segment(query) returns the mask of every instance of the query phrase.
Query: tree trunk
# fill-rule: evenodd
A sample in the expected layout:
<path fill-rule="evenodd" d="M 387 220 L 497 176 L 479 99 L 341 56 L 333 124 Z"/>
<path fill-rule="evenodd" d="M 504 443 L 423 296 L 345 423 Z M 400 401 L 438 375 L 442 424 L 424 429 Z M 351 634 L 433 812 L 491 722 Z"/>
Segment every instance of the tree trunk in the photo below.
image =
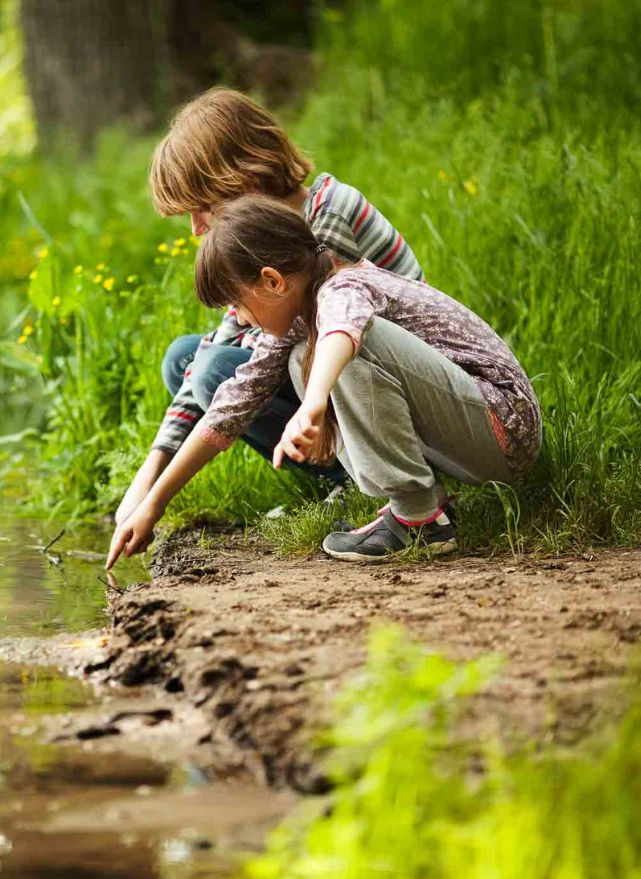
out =
<path fill-rule="evenodd" d="M 126 118 L 138 131 L 150 130 L 163 122 L 172 100 L 166 27 L 168 0 L 22 0 L 21 13 L 25 50 L 24 67 L 32 99 L 40 141 L 49 146 L 61 136 L 72 136 L 84 149 L 91 146 L 97 132 L 106 125 Z"/>
<path fill-rule="evenodd" d="M 258 0 L 21 0 L 21 19 L 25 46 L 24 68 L 34 109 L 40 143 L 47 149 L 67 136 L 89 150 L 99 129 L 120 120 L 127 120 L 138 132 L 164 128 L 173 105 L 220 81 L 258 93 L 271 107 L 297 100 L 311 79 L 312 0 L 272 0 L 268 5 Z"/>

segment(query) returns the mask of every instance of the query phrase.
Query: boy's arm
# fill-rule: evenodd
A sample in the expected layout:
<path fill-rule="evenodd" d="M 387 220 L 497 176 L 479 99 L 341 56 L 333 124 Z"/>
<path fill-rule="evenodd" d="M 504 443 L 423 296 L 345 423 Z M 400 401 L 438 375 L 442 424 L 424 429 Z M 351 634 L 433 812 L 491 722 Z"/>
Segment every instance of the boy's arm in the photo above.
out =
<path fill-rule="evenodd" d="M 118 526 L 131 514 L 144 499 L 154 484 L 200 419 L 204 413 L 196 402 L 193 395 L 191 375 L 191 365 L 186 370 L 182 384 L 165 413 L 149 453 L 133 479 L 121 501 L 115 515 L 115 521 Z M 198 351 L 212 344 L 217 332 L 215 330 L 202 338 L 198 347 Z"/>
<path fill-rule="evenodd" d="M 177 452 L 203 414 L 203 410 L 198 405 L 194 399 L 191 379 L 191 367 L 186 372 L 182 385 L 174 397 L 164 416 L 152 445 L 152 450 L 158 450 L 163 452 L 170 458 Z"/>
<path fill-rule="evenodd" d="M 257 413 L 268 403 L 287 376 L 287 364 L 292 345 L 298 338 L 295 333 L 286 339 L 262 336 L 249 361 L 237 368 L 235 376 L 220 385 L 208 411 L 200 421 L 197 428 L 188 437 L 137 508 L 118 528 L 113 537 L 107 564 L 110 569 L 124 549 L 127 556 L 144 550 L 153 538 L 153 527 L 162 515 L 169 500 L 210 460 L 230 446 L 236 438 L 242 435 Z"/>
<path fill-rule="evenodd" d="M 148 494 L 154 484 L 171 460 L 172 456 L 160 448 L 152 448 L 144 462 L 137 472 L 121 501 L 115 515 L 115 521 L 118 526 L 125 521 Z"/>
<path fill-rule="evenodd" d="M 128 557 L 133 554 L 144 550 L 153 538 L 153 528 L 163 514 L 170 501 L 200 470 L 204 465 L 218 454 L 218 449 L 204 440 L 199 431 L 193 431 L 156 481 L 143 500 L 129 517 L 118 527 L 113 536 L 105 569 L 110 570 L 122 552 Z"/>

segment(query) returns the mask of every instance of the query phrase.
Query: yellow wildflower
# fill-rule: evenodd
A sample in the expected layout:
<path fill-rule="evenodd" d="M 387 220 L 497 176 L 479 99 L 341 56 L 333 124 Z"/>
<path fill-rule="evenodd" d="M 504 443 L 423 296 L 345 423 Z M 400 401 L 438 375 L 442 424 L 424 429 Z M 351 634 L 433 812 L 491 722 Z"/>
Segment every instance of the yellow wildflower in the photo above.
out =
<path fill-rule="evenodd" d="M 101 262 L 95 266 L 96 270 L 100 272 L 106 270 L 107 268 L 106 264 L 103 262 Z"/>
<path fill-rule="evenodd" d="M 169 251 L 169 248 L 167 244 L 163 242 L 158 245 L 158 251 L 162 253 L 165 253 Z"/>
<path fill-rule="evenodd" d="M 105 290 L 110 291 L 113 289 L 115 283 L 115 279 L 114 277 L 110 277 L 106 279 L 105 279 L 103 283 L 103 286 Z"/>
<path fill-rule="evenodd" d="M 102 274 L 98 274 L 94 276 L 93 281 L 94 283 L 99 284 L 102 282 L 103 278 Z"/>
<path fill-rule="evenodd" d="M 68 321 L 66 317 L 63 317 L 59 319 L 59 324 L 63 326 L 67 325 Z"/>
<path fill-rule="evenodd" d="M 127 283 L 133 284 L 134 283 L 138 280 L 138 276 L 135 274 L 129 274 L 126 279 Z"/>
<path fill-rule="evenodd" d="M 185 246 L 186 242 L 187 241 L 183 238 L 178 238 L 174 240 L 174 246 L 181 248 Z"/>
<path fill-rule="evenodd" d="M 37 256 L 41 259 L 43 259 L 47 257 L 49 253 L 49 251 L 48 247 L 44 246 L 37 252 Z"/>
<path fill-rule="evenodd" d="M 180 254 L 180 248 L 176 247 L 175 247 L 171 249 L 170 256 L 174 257 Z"/>
<path fill-rule="evenodd" d="M 18 344 L 23 345 L 28 341 L 28 337 L 24 334 L 20 336 L 18 340 Z"/>
<path fill-rule="evenodd" d="M 73 272 L 76 275 L 81 275 L 84 269 L 83 266 L 79 264 L 74 267 Z"/>
<path fill-rule="evenodd" d="M 55 296 L 52 300 L 52 305 L 54 308 L 60 305 L 61 303 L 61 299 L 59 296 Z"/>
<path fill-rule="evenodd" d="M 469 178 L 463 182 L 463 186 L 466 191 L 469 195 L 474 196 L 478 193 L 478 186 L 474 178 Z"/>
<path fill-rule="evenodd" d="M 448 177 L 447 173 L 442 169 L 441 168 L 438 172 L 438 179 L 442 182 L 443 182 L 447 181 Z"/>
<path fill-rule="evenodd" d="M 181 248 L 180 252 L 182 255 L 186 255 L 189 253 L 188 249 L 184 248 Z"/>
<path fill-rule="evenodd" d="M 33 334 L 34 330 L 32 325 L 27 325 L 23 327 L 23 329 L 22 334 L 27 337 Z"/>
<path fill-rule="evenodd" d="M 194 235 L 190 235 L 189 238 L 190 241 L 194 247 L 199 247 L 200 243 L 200 238 Z"/>
<path fill-rule="evenodd" d="M 34 280 L 37 278 L 38 274 L 37 270 L 34 269 L 29 275 L 29 280 Z"/>

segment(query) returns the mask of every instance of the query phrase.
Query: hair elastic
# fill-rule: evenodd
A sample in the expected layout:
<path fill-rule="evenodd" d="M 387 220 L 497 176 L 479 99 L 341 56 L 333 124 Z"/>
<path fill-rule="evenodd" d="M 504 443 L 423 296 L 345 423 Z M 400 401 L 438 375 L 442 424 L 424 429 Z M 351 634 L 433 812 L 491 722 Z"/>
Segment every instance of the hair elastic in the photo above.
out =
<path fill-rule="evenodd" d="M 326 251 L 327 249 L 326 245 L 321 243 L 316 247 L 314 251 L 315 255 L 319 255 L 321 253 Z"/>

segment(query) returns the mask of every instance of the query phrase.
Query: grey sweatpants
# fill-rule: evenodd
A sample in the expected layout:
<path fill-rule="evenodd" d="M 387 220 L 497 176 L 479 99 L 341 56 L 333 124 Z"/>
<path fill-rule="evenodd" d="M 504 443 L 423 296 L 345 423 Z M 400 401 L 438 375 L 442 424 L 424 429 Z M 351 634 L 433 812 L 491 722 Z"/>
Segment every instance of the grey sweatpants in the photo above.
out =
<path fill-rule="evenodd" d="M 364 335 L 358 354 L 343 370 L 331 394 L 340 433 L 337 444 L 339 461 L 366 495 L 389 497 L 394 514 L 409 520 L 425 519 L 438 509 L 433 467 L 468 483 L 477 484 L 489 480 L 512 482 L 513 476 L 492 429 L 488 415 L 488 407 L 476 383 L 467 373 L 425 342 L 401 327 L 377 316 Z M 300 343 L 293 349 L 289 362 L 290 377 L 300 398 L 304 395 L 302 364 L 307 343 Z"/>

